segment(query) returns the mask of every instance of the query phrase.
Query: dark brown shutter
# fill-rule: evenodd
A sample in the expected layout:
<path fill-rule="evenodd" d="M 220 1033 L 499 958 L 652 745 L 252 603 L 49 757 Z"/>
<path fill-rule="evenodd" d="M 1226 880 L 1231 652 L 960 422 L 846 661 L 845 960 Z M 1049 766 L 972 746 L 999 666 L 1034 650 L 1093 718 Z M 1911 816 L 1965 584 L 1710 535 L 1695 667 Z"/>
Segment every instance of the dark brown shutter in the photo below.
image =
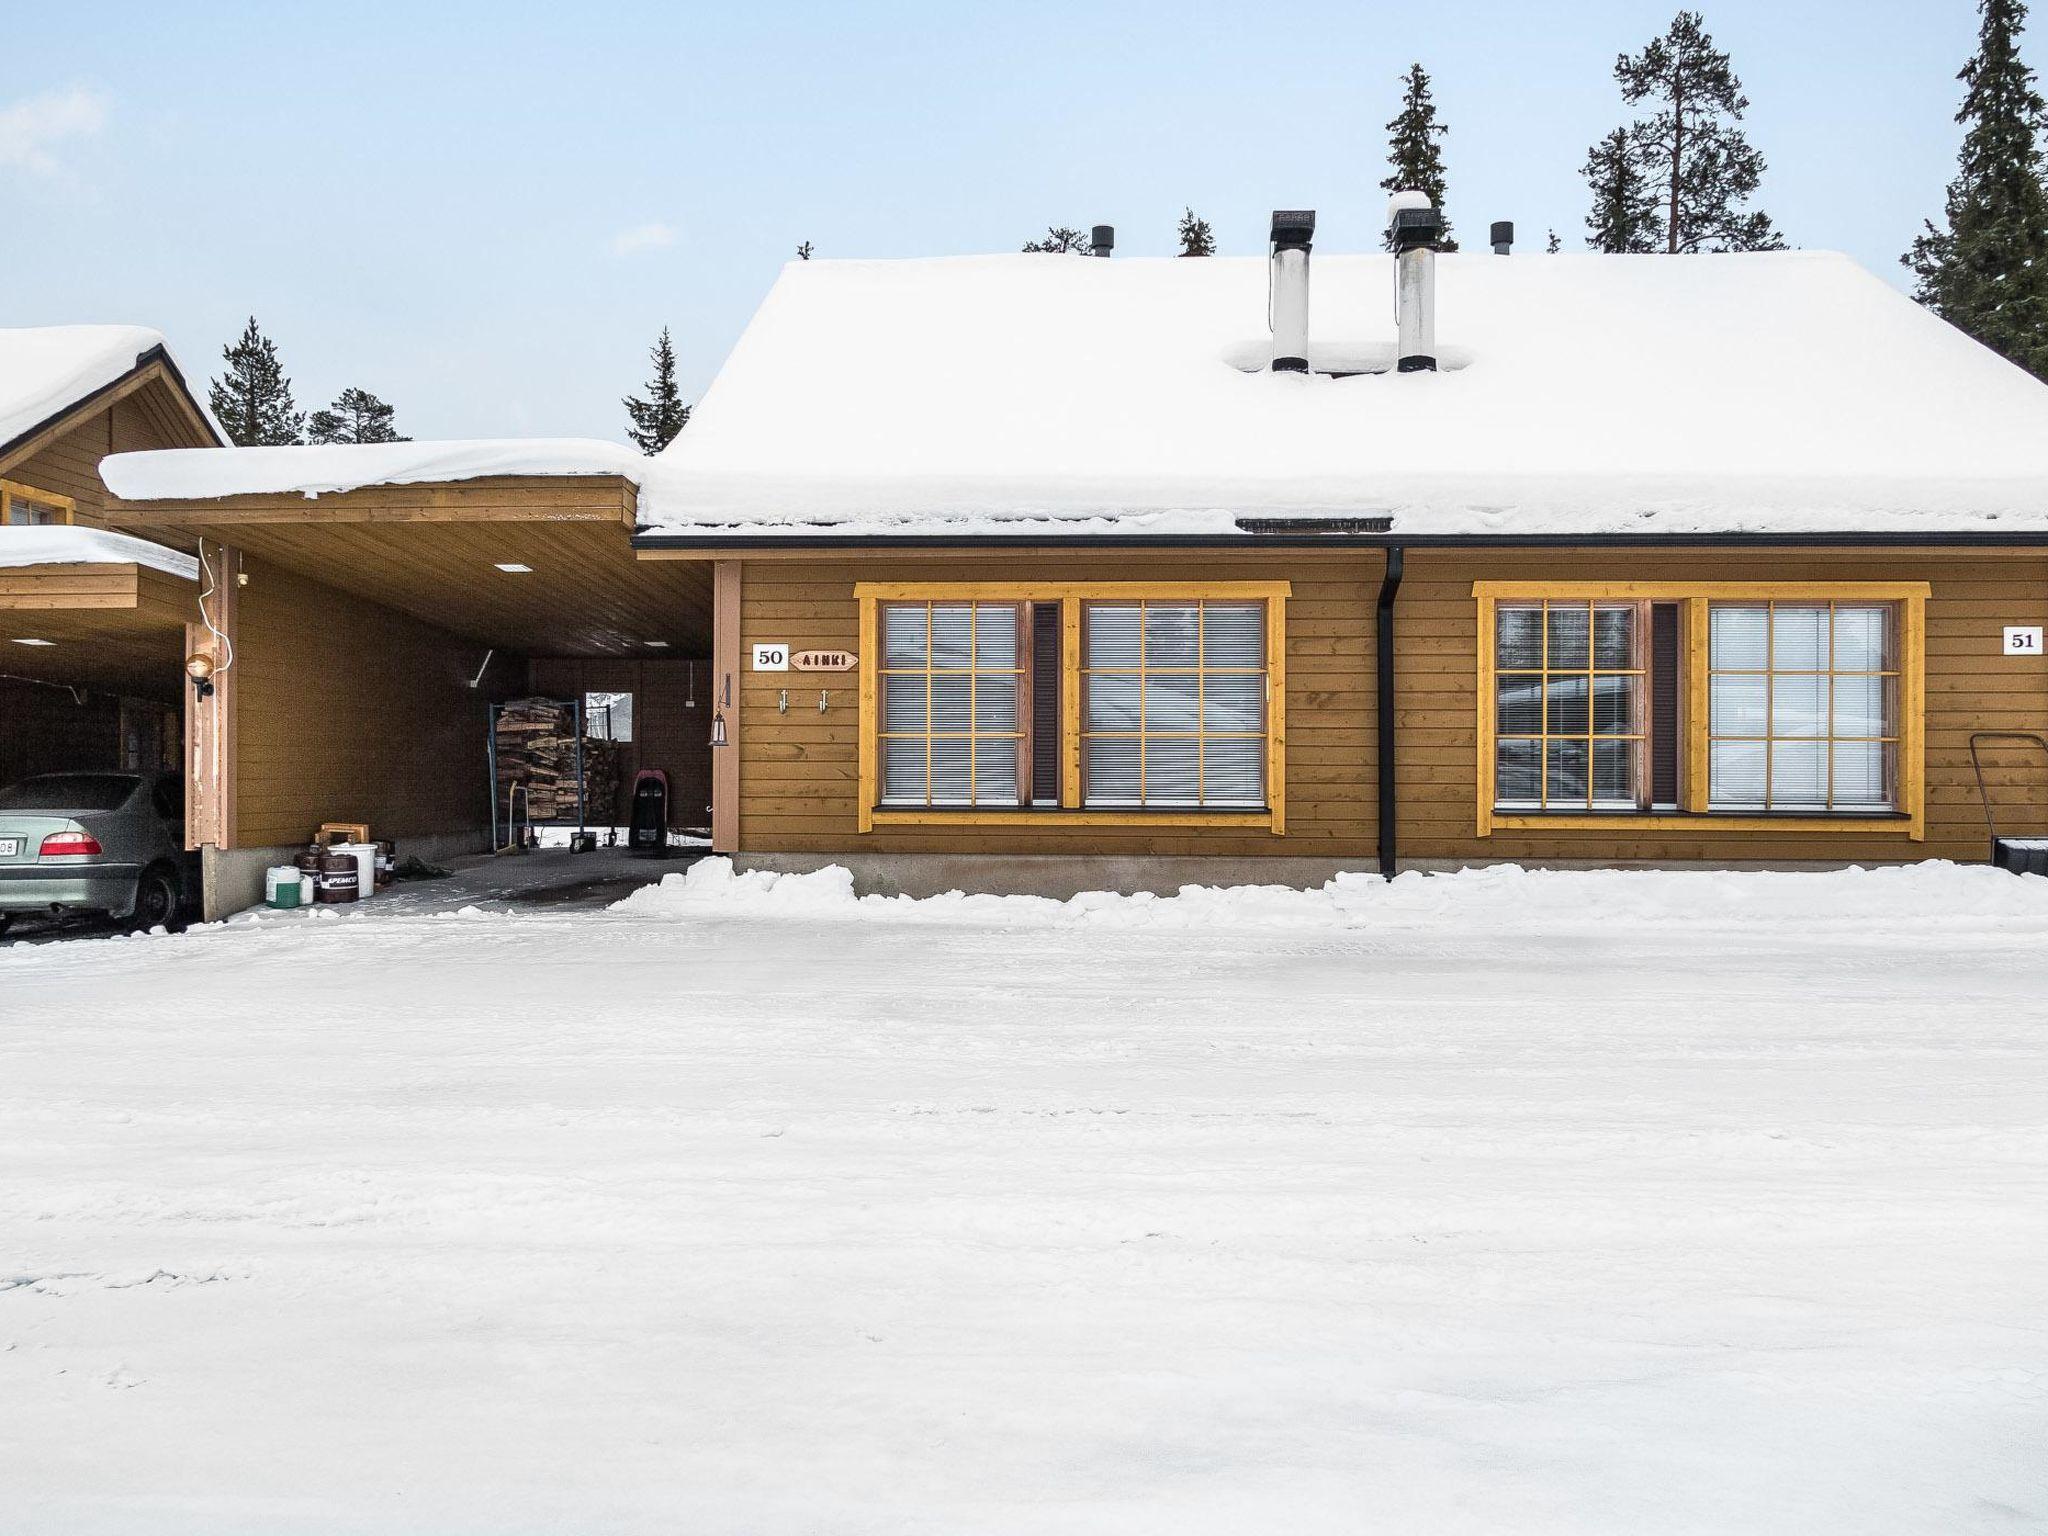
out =
<path fill-rule="evenodd" d="M 1062 662 L 1062 632 L 1060 603 L 1043 602 L 1032 605 L 1032 776 L 1031 799 L 1034 804 L 1058 805 L 1060 796 L 1060 758 Z"/>
<path fill-rule="evenodd" d="M 1674 807 L 1678 804 L 1680 679 L 1679 674 L 1679 606 L 1672 603 L 1658 603 L 1651 606 L 1650 707 L 1650 782 L 1652 806 Z"/>

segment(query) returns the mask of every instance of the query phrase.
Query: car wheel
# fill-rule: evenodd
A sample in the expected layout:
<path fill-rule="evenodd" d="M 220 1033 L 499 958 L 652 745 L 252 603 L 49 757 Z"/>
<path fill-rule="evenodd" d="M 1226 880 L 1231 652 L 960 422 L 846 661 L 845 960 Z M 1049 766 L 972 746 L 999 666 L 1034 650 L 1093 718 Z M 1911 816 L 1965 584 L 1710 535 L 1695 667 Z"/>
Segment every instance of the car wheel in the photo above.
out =
<path fill-rule="evenodd" d="M 156 927 L 173 925 L 179 912 L 180 896 L 178 881 L 174 871 L 158 866 L 145 870 L 138 880 L 135 903 L 126 924 L 132 932 L 146 932 Z"/>

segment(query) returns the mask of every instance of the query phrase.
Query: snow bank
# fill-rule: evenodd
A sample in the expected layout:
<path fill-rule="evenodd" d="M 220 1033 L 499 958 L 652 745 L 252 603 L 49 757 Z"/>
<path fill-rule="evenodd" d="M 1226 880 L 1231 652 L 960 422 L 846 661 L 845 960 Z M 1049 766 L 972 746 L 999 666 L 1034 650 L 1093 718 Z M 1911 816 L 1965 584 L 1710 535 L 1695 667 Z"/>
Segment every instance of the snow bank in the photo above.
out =
<path fill-rule="evenodd" d="M 142 354 L 165 344 L 163 334 L 153 329 L 124 325 L 79 325 L 0 329 L 0 449 L 133 370 Z"/>
<path fill-rule="evenodd" d="M 125 534 L 78 526 L 0 528 L 0 568 L 19 568 L 57 564 L 136 564 L 190 580 L 198 579 L 198 560 L 176 550 Z"/>
<path fill-rule="evenodd" d="M 1267 276 L 1263 259 L 1099 260 L 1019 256 L 790 264 L 679 437 L 645 474 L 641 522 L 654 532 L 973 534 L 1008 520 L 1112 519 L 1134 532 L 1233 533 L 1232 515 L 1392 514 L 1401 533 L 1788 531 L 2019 525 L 2048 529 L 2048 389 L 1849 261 L 1826 253 L 1775 253 L 1664 262 L 1631 257 L 1454 255 L 1439 260 L 1439 337 L 1464 366 L 1435 375 L 1280 376 L 1239 366 L 1265 348 Z M 1364 357 L 1393 345 L 1391 257 L 1316 255 L 1312 331 L 1318 347 Z"/>
<path fill-rule="evenodd" d="M 101 476 L 112 493 L 125 500 L 181 500 L 248 494 L 302 494 L 309 497 L 377 485 L 452 482 L 491 476 L 564 476 L 619 475 L 636 480 L 647 458 L 621 445 L 590 439 L 415 441 L 389 444 L 164 450 L 112 455 L 100 461 Z"/>
<path fill-rule="evenodd" d="M 1605 930 L 1620 925 L 1663 924 L 1779 929 L 1810 935 L 1906 921 L 1922 928 L 2020 925 L 2048 931 L 2048 880 L 1944 862 L 1817 873 L 1614 871 L 1533 871 L 1506 864 L 1448 874 L 1405 873 L 1390 883 L 1371 873 L 1341 874 L 1320 888 L 1183 886 L 1174 897 L 1091 891 L 1067 900 L 954 892 L 930 898 L 855 896 L 851 871 L 836 865 L 810 873 L 736 872 L 730 858 L 707 858 L 614 904 L 612 911 L 643 917 L 892 922 L 975 922 L 1024 928 L 1215 929 L 1441 928 L 1447 938 L 1512 931 Z"/>

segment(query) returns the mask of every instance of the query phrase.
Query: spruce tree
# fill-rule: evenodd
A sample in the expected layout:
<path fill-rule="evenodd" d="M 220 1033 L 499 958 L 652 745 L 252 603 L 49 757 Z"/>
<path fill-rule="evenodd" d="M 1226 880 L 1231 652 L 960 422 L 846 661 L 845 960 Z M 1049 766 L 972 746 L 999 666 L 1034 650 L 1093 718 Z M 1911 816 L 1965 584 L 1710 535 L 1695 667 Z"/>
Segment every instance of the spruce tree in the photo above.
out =
<path fill-rule="evenodd" d="M 408 437 L 396 433 L 393 425 L 394 409 L 369 392 L 355 387 L 344 388 L 330 408 L 314 411 L 309 418 L 307 440 L 314 444 L 372 444 L 411 441 Z"/>
<path fill-rule="evenodd" d="M 1662 107 L 1655 117 L 1635 122 L 1627 134 L 1643 178 L 1656 190 L 1663 226 L 1661 244 L 1669 254 L 1783 249 L 1783 242 L 1766 214 L 1742 208 L 1759 185 L 1767 163 L 1736 126 L 1750 106 L 1726 53 L 1717 50 L 1698 12 L 1680 11 L 1664 36 L 1654 40 L 1640 54 L 1619 56 L 1614 71 L 1628 105 L 1654 101 Z"/>
<path fill-rule="evenodd" d="M 1935 312 L 2017 364 L 2048 380 L 2048 198 L 2039 133 L 2048 109 L 2036 87 L 2034 73 L 2020 61 L 2016 45 L 2027 15 L 2023 0 L 1979 0 L 1982 19 L 1979 50 L 1958 77 L 1968 87 L 1957 121 L 1966 126 L 1958 174 L 1947 190 L 1945 230 L 1930 222 L 1903 261 L 1917 276 L 1916 297 Z"/>
<path fill-rule="evenodd" d="M 1546 253 L 1553 255 L 1561 253 L 1562 247 L 1562 242 L 1555 229 L 1548 230 L 1546 245 Z"/>
<path fill-rule="evenodd" d="M 1657 250 L 1660 238 L 1656 196 L 1642 170 L 1637 149 L 1626 130 L 1617 129 L 1592 149 L 1582 170 L 1592 194 L 1592 208 L 1586 221 L 1589 248 L 1606 254 L 1644 254 Z"/>
<path fill-rule="evenodd" d="M 1216 248 L 1211 226 L 1208 221 L 1197 217 L 1190 208 L 1185 208 L 1183 217 L 1178 226 L 1178 237 L 1182 246 L 1178 254 L 1183 257 L 1209 257 L 1214 255 Z"/>
<path fill-rule="evenodd" d="M 812 259 L 814 248 L 813 243 L 806 239 L 797 247 L 796 252 L 798 259 L 807 262 Z"/>
<path fill-rule="evenodd" d="M 294 406 L 289 379 L 284 375 L 273 342 L 261 334 L 253 315 L 238 342 L 222 350 L 228 367 L 224 375 L 210 382 L 209 404 L 216 417 L 237 446 L 299 445 L 305 418 Z"/>
<path fill-rule="evenodd" d="M 632 423 L 627 436 L 645 455 L 656 455 L 668 446 L 688 422 L 692 408 L 682 402 L 676 382 L 675 357 L 668 328 L 664 327 L 650 353 L 655 370 L 647 386 L 647 398 L 627 397 L 624 401 Z"/>
<path fill-rule="evenodd" d="M 1024 253 L 1088 254 L 1089 237 L 1077 228 L 1062 226 L 1049 226 L 1044 237 L 1027 242 L 1021 247 Z"/>
<path fill-rule="evenodd" d="M 1391 172 L 1379 185 L 1389 193 L 1415 189 L 1425 193 L 1441 214 L 1446 205 L 1446 179 L 1440 144 L 1448 129 L 1438 121 L 1428 74 L 1418 61 L 1403 78 L 1404 92 L 1401 112 L 1386 126 L 1390 135 L 1388 156 Z M 1451 237 L 1451 223 L 1446 215 L 1436 250 L 1453 253 L 1459 247 Z M 1395 249 L 1390 232 L 1386 248 Z"/>

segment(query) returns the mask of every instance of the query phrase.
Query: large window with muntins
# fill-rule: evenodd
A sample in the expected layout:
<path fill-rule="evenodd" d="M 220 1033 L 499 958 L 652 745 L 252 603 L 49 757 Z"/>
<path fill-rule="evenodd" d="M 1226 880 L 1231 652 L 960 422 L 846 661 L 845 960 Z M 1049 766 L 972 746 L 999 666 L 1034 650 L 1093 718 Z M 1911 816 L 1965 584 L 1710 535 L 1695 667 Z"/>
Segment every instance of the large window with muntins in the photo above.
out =
<path fill-rule="evenodd" d="M 1504 807 L 1537 810 L 1635 809 L 1639 803 L 1646 731 L 1642 642 L 1645 631 L 1638 604 L 1563 600 L 1499 604 L 1496 610 L 1496 704 L 1497 802 Z"/>
<path fill-rule="evenodd" d="M 1018 806 L 1023 779 L 1025 650 L 1020 644 L 1021 604 L 1008 603 L 895 602 L 881 609 L 881 804 L 888 806 Z"/>
<path fill-rule="evenodd" d="M 1083 605 L 1084 803 L 1090 806 L 1258 806 L 1264 804 L 1265 713 L 1264 604 L 1259 602 L 1089 602 Z"/>
<path fill-rule="evenodd" d="M 1717 810 L 1883 811 L 1895 808 L 1899 677 L 1895 605 L 1878 603 L 1766 602 L 1713 604 L 1710 623 L 1710 806 Z"/>

